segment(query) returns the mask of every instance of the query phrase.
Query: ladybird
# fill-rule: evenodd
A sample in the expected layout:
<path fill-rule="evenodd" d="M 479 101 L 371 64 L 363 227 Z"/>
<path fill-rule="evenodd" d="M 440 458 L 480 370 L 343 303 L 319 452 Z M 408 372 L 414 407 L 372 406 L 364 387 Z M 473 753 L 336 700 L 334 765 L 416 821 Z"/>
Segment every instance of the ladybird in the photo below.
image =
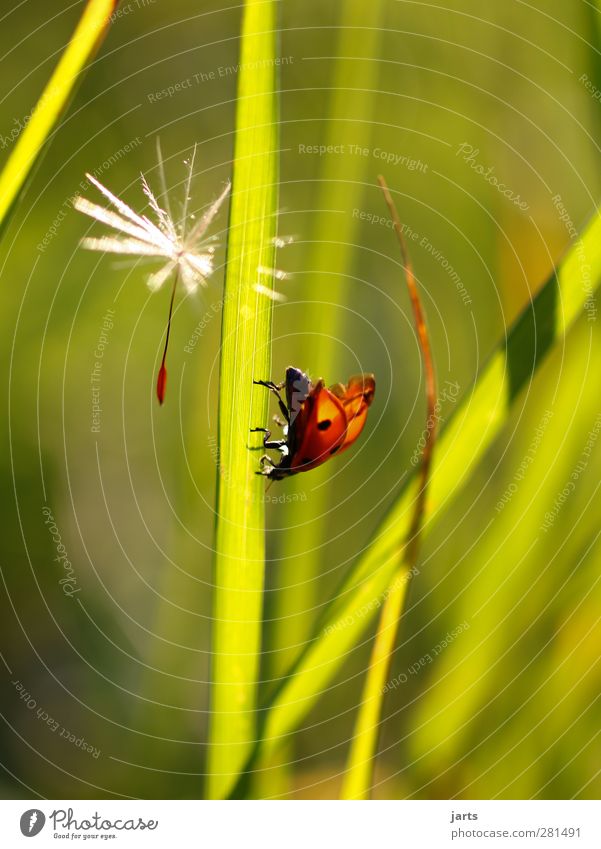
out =
<path fill-rule="evenodd" d="M 362 431 L 375 391 L 375 377 L 371 374 L 363 374 L 351 377 L 346 386 L 340 383 L 327 388 L 321 378 L 314 384 L 307 375 L 298 368 L 287 367 L 285 379 L 280 385 L 271 381 L 253 380 L 253 384 L 265 387 L 276 396 L 283 419 L 274 416 L 276 423 L 283 428 L 284 439 L 271 440 L 271 430 L 259 427 L 250 430 L 264 434 L 263 448 L 278 450 L 281 455 L 280 461 L 276 466 L 268 455 L 261 457 L 261 470 L 257 472 L 273 480 L 281 480 L 291 475 L 315 468 L 351 446 Z M 285 389 L 285 400 L 280 393 Z"/>

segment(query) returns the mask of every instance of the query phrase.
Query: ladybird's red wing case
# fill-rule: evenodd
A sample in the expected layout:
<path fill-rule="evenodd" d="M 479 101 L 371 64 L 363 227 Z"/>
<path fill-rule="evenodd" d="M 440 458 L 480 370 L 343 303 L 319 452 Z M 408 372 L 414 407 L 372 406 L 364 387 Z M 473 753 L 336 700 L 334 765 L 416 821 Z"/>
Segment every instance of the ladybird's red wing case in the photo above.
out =
<path fill-rule="evenodd" d="M 346 419 L 346 431 L 340 450 L 345 450 L 353 444 L 360 434 L 365 424 L 369 407 L 372 403 L 375 392 L 375 379 L 373 374 L 364 374 L 351 377 L 345 388 L 341 383 L 331 387 L 331 391 L 342 403 Z"/>
<path fill-rule="evenodd" d="M 306 471 L 323 463 L 342 447 L 347 429 L 347 417 L 341 400 L 323 385 L 321 379 L 313 388 L 304 402 L 294 422 L 294 440 L 290 468 L 295 471 Z"/>

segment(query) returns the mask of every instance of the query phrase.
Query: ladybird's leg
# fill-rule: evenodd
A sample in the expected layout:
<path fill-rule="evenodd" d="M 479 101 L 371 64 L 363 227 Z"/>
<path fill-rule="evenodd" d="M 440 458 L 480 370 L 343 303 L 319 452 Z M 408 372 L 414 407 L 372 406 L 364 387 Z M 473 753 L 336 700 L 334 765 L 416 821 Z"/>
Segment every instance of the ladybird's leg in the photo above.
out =
<path fill-rule="evenodd" d="M 287 440 L 285 438 L 277 440 L 270 440 L 271 433 L 268 429 L 259 427 L 250 429 L 251 432 L 262 432 L 264 435 L 263 443 L 263 447 L 268 450 L 273 449 L 281 450 L 287 444 Z"/>
<path fill-rule="evenodd" d="M 278 384 L 272 381 L 253 380 L 253 383 L 265 386 L 268 388 L 278 391 L 282 390 L 286 384 L 285 380 Z"/>
<path fill-rule="evenodd" d="M 276 384 L 272 381 L 253 380 L 253 384 L 263 386 L 276 393 L 277 394 L 283 388 L 285 384 Z"/>
<path fill-rule="evenodd" d="M 258 432 L 264 434 L 263 439 L 263 444 L 256 446 L 247 446 L 248 450 L 255 451 L 264 449 L 264 444 L 271 434 L 271 433 L 268 429 L 261 427 L 251 428 L 250 427 L 249 432 L 253 433 Z"/>
<path fill-rule="evenodd" d="M 270 472 L 274 467 L 273 461 L 271 459 L 268 455 L 264 454 L 259 460 L 260 470 L 254 473 L 264 476 L 269 476 Z"/>
<path fill-rule="evenodd" d="M 261 429 L 264 434 L 263 447 L 268 450 L 278 450 L 284 454 L 288 454 L 288 440 L 285 438 L 274 440 L 270 440 L 271 432 L 266 429 Z"/>
<path fill-rule="evenodd" d="M 290 419 L 289 412 L 280 394 L 280 390 L 284 387 L 285 384 L 276 384 L 271 381 L 253 380 L 253 384 L 263 386 L 271 391 L 277 398 L 280 409 L 287 423 L 290 424 Z"/>
<path fill-rule="evenodd" d="M 278 400 L 279 406 L 281 411 L 284 416 L 285 420 L 288 425 L 290 424 L 290 417 L 288 409 L 278 393 Z"/>
<path fill-rule="evenodd" d="M 273 440 L 268 440 L 266 439 L 263 444 L 266 449 L 271 450 L 269 449 L 282 450 L 287 444 L 287 439 Z"/>
<path fill-rule="evenodd" d="M 248 432 L 251 433 L 260 433 L 264 434 L 263 438 L 263 442 L 271 436 L 271 431 L 264 427 L 249 427 Z M 253 451 L 257 451 L 264 446 L 261 445 L 256 445 L 249 450 Z"/>
<path fill-rule="evenodd" d="M 257 428 L 251 428 L 249 432 L 260 432 L 264 434 L 263 443 L 264 447 L 268 447 L 268 441 L 271 436 L 271 432 L 268 428 L 259 427 Z"/>

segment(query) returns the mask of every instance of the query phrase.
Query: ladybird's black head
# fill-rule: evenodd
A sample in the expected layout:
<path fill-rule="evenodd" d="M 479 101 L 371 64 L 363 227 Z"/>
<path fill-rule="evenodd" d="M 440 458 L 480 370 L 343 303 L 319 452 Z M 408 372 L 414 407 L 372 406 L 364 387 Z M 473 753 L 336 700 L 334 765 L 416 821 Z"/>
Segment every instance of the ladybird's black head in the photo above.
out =
<path fill-rule="evenodd" d="M 297 368 L 289 366 L 286 370 L 285 384 L 287 405 L 290 415 L 290 422 L 292 423 L 310 392 L 312 386 L 310 378 L 303 372 Z"/>
<path fill-rule="evenodd" d="M 299 369 L 291 366 L 286 369 L 285 379 L 286 387 L 296 385 L 300 388 L 301 386 L 310 385 L 310 380 L 306 374 Z"/>

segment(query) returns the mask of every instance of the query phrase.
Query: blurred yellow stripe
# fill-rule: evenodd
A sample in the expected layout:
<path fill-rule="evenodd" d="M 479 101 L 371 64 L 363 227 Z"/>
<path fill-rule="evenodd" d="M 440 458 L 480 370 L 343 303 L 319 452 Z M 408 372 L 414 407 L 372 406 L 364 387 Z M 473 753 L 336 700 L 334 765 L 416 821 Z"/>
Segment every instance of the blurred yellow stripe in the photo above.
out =
<path fill-rule="evenodd" d="M 32 113 L 29 121 L 0 176 L 0 229 L 5 225 L 8 215 L 52 130 L 66 106 L 82 70 L 99 45 L 119 0 L 89 0 L 85 10 L 69 43 Z"/>

